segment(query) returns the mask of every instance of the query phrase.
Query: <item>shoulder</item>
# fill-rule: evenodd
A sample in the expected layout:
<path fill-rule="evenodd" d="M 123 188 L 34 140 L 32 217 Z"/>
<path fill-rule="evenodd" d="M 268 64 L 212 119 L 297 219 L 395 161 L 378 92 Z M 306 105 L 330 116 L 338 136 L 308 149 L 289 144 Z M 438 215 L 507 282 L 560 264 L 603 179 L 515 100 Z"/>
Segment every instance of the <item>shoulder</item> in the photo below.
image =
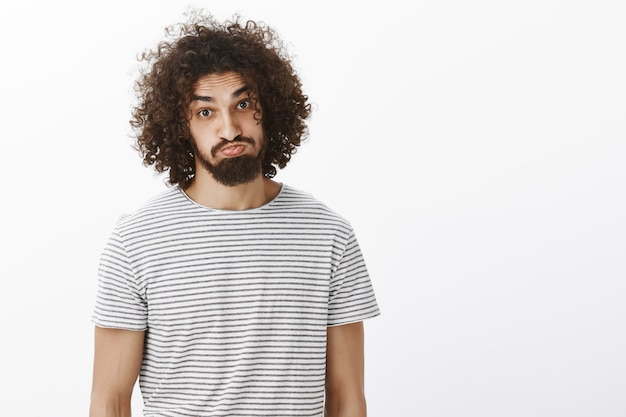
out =
<path fill-rule="evenodd" d="M 120 234 L 133 230 L 149 227 L 155 227 L 160 223 L 172 217 L 175 213 L 179 212 L 186 206 L 188 206 L 189 202 L 184 195 L 178 186 L 173 186 L 149 199 L 136 210 L 133 212 L 125 214 L 119 217 L 115 227 Z"/>
<path fill-rule="evenodd" d="M 325 202 L 321 201 L 312 194 L 306 191 L 287 185 L 283 184 L 283 188 L 280 194 L 280 198 L 276 200 L 274 207 L 278 209 L 282 209 L 287 210 L 296 216 L 299 215 L 329 221 L 342 226 L 347 230 L 351 229 L 351 225 L 348 219 L 327 205 Z"/>

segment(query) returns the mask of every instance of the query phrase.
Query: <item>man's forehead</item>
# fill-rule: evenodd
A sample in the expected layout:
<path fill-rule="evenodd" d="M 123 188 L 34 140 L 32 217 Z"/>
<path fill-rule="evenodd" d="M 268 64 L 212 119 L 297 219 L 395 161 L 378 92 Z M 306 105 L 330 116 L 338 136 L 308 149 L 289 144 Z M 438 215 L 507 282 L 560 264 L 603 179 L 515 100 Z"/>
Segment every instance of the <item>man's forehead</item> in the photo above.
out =
<path fill-rule="evenodd" d="M 219 92 L 223 93 L 228 92 L 234 92 L 242 88 L 248 86 L 245 79 L 239 74 L 235 72 L 224 73 L 208 74 L 200 77 L 193 86 L 193 93 L 196 95 L 200 95 L 203 93 Z"/>

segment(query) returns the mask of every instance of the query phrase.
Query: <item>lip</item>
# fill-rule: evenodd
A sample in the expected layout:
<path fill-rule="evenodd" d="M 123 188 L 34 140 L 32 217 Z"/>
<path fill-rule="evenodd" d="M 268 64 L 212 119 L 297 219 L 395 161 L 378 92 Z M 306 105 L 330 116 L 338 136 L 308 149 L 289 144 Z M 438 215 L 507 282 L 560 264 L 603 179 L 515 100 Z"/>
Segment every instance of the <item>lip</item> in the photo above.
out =
<path fill-rule="evenodd" d="M 220 151 L 222 154 L 228 157 L 235 157 L 240 155 L 244 153 L 246 147 L 242 144 L 233 144 L 235 145 L 230 145 L 223 148 Z"/>

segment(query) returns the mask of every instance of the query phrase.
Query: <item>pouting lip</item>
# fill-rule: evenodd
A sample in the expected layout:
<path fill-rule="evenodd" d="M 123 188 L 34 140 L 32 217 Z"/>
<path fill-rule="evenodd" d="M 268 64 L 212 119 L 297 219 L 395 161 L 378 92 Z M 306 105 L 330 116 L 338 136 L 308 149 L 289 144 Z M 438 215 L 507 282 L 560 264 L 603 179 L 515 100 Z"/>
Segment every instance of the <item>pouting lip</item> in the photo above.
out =
<path fill-rule="evenodd" d="M 238 144 L 233 144 L 222 147 L 219 151 L 221 153 L 226 155 L 227 156 L 238 156 L 244 153 L 245 151 L 245 144 L 237 143 Z"/>
<path fill-rule="evenodd" d="M 235 143 L 224 146 L 219 150 L 221 151 L 225 150 L 230 149 L 241 146 L 245 146 L 245 144 L 243 143 Z"/>
<path fill-rule="evenodd" d="M 232 141 L 225 141 L 217 145 L 211 149 L 211 154 L 214 156 L 226 149 L 231 148 L 238 146 L 244 146 L 243 153 L 247 150 L 244 148 L 248 145 L 253 148 L 255 148 L 255 144 L 254 140 L 248 137 L 243 136 Z"/>
<path fill-rule="evenodd" d="M 231 148 L 242 145 L 244 144 L 238 142 L 236 143 L 227 143 L 220 146 L 214 147 L 211 152 L 212 152 L 213 155 L 216 155 L 218 153 L 228 149 Z"/>

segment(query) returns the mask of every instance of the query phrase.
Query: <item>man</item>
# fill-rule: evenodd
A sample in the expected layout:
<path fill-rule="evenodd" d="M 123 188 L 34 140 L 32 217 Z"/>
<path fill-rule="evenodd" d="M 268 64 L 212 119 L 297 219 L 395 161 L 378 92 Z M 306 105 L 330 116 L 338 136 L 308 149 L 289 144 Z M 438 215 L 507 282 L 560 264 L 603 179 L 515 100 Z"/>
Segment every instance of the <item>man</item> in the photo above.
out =
<path fill-rule="evenodd" d="M 374 292 L 356 239 L 349 222 L 306 193 L 272 180 L 277 168 L 283 168 L 307 134 L 305 121 L 310 115 L 310 104 L 275 32 L 264 24 L 235 20 L 219 23 L 209 16 L 196 16 L 194 20 L 169 30 L 170 39 L 142 57 L 150 65 L 137 82 L 138 102 L 131 123 L 137 132 L 137 145 L 145 164 L 169 175 L 170 187 L 131 215 L 120 218 L 101 256 L 97 297 L 93 318 L 96 327 L 93 381 L 90 417 L 130 416 L 131 392 L 138 376 L 144 404 L 144 415 L 177 417 L 206 416 L 365 416 L 363 332 L 362 321 L 379 314 Z"/>

